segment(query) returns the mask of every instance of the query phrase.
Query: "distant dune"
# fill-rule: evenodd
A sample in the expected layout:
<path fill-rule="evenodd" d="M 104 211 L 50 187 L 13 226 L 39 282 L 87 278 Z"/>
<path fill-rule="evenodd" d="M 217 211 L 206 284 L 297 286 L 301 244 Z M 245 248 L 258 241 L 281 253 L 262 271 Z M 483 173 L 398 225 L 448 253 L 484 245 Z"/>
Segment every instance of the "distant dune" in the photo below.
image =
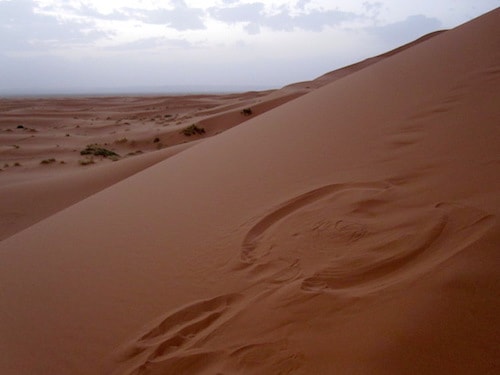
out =
<path fill-rule="evenodd" d="M 447 374 L 500 374 L 500 252 L 500 126 L 500 12 L 499 8 L 457 28 L 428 35 L 401 48 L 324 75 L 312 81 L 293 84 L 279 90 L 213 95 L 82 98 L 13 98 L 0 101 L 0 374 Z"/>

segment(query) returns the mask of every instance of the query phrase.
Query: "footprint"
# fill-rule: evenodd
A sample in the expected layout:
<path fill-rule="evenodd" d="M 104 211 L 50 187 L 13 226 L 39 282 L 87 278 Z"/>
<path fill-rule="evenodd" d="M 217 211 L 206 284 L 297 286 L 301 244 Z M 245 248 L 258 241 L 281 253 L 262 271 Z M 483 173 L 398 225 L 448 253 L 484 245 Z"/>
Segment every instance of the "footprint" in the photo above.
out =
<path fill-rule="evenodd" d="M 421 133 L 415 132 L 407 132 L 405 133 L 395 134 L 388 137 L 388 143 L 391 148 L 397 149 L 413 145 L 419 142 L 423 137 Z"/>
<path fill-rule="evenodd" d="M 138 338 L 121 350 L 120 361 L 124 363 L 123 367 L 131 374 L 143 374 L 150 373 L 152 368 L 165 368 L 176 364 L 176 359 L 186 361 L 186 357 L 199 358 L 201 354 L 196 351 L 195 344 L 207 336 L 223 321 L 222 317 L 226 312 L 240 297 L 237 293 L 218 297 L 193 303 L 169 314 L 151 327 Z M 192 357 L 193 352 L 198 354 Z M 125 373 L 121 371 L 116 374 Z M 208 352 L 202 355 L 207 356 Z"/>
<path fill-rule="evenodd" d="M 315 273 L 314 276 L 305 279 L 302 284 L 302 289 L 307 290 L 326 289 L 324 288 L 335 289 L 346 288 L 353 285 L 364 283 L 368 283 L 372 280 L 386 275 L 410 262 L 417 257 L 423 252 L 438 238 L 445 226 L 445 220 L 442 218 L 437 220 L 427 228 L 420 230 L 418 236 L 413 237 L 405 234 L 400 237 L 389 241 L 366 251 L 360 251 L 353 256 L 351 255 L 345 256 L 337 260 L 331 265 Z"/>
<path fill-rule="evenodd" d="M 298 281 L 302 290 L 308 292 L 330 292 L 349 291 L 362 294 L 376 291 L 418 276 L 431 270 L 482 237 L 493 225 L 494 217 L 479 209 L 450 203 L 441 203 L 431 207 L 409 206 L 404 191 L 404 186 L 379 183 L 336 184 L 324 186 L 297 196 L 279 205 L 253 225 L 244 237 L 241 248 L 241 260 L 248 265 L 244 269 L 259 281 L 269 284 L 290 284 Z"/>
<path fill-rule="evenodd" d="M 391 236 L 391 228 L 384 228 L 387 238 L 382 243 L 375 240 L 368 241 L 365 248 L 361 248 L 354 254 L 345 253 L 342 257 L 332 260 L 328 266 L 317 271 L 310 277 L 305 278 L 300 286 L 303 290 L 312 292 L 349 290 L 364 293 L 373 292 L 410 278 L 414 278 L 423 273 L 427 272 L 466 248 L 472 243 L 481 238 L 492 225 L 494 218 L 475 208 L 458 206 L 451 204 L 442 203 L 435 206 L 430 215 L 420 216 L 414 213 L 414 219 L 403 225 L 394 223 L 396 236 Z"/>
<path fill-rule="evenodd" d="M 297 372 L 302 367 L 304 360 L 304 356 L 300 353 L 295 353 L 289 350 L 289 342 L 286 339 L 278 341 L 270 342 L 265 342 L 248 344 L 238 347 L 230 352 L 227 361 L 233 365 L 230 373 L 241 373 L 243 368 L 247 370 L 257 368 L 262 372 L 273 374 L 288 374 Z"/>
<path fill-rule="evenodd" d="M 268 233 L 270 229 L 287 217 L 324 198 L 333 196 L 343 192 L 349 192 L 353 193 L 360 192 L 379 192 L 389 187 L 386 183 L 376 182 L 371 183 L 333 184 L 324 186 L 302 194 L 283 203 L 278 206 L 252 226 L 245 236 L 241 246 L 241 260 L 245 263 L 253 263 L 262 255 L 256 251 L 262 238 Z M 325 222 L 323 227 L 328 224 Z"/>

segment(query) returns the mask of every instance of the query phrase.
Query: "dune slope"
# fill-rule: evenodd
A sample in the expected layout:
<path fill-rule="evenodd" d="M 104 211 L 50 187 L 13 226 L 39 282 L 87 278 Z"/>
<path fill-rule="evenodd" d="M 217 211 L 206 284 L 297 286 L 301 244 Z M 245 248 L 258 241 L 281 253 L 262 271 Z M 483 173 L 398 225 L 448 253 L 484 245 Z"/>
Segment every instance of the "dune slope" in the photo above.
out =
<path fill-rule="evenodd" d="M 65 208 L 131 175 L 213 136 L 322 86 L 353 73 L 413 46 L 441 33 L 441 31 L 426 35 L 410 43 L 383 54 L 328 73 L 312 81 L 296 83 L 277 90 L 222 95 L 150 96 L 138 97 L 0 98 L 0 189 L 0 241 Z M 79 152 L 89 144 L 96 144 L 109 148 L 123 157 L 119 164 L 104 165 L 108 159 L 100 157 L 81 156 Z M 203 133 L 187 137 L 181 131 L 193 123 L 204 129 Z M 250 114 L 241 111 L 250 108 Z"/>
<path fill-rule="evenodd" d="M 500 92 L 500 10 L 496 10 L 458 28 L 453 29 L 276 108 L 136 174 L 0 242 L 0 374 L 368 374 L 494 374 L 500 370 L 499 314 L 500 176 Z"/>

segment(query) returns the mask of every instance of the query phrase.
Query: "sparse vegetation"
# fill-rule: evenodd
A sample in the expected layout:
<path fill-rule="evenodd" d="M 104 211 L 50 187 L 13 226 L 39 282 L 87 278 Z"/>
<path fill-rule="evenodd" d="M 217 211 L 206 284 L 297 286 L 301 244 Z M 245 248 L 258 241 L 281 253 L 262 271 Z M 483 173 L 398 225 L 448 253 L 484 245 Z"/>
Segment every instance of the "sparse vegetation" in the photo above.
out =
<path fill-rule="evenodd" d="M 131 156 L 132 156 L 140 154 L 144 153 L 143 152 L 142 150 L 136 150 L 138 151 L 130 152 L 126 155 Z"/>
<path fill-rule="evenodd" d="M 88 158 L 79 160 L 79 164 L 83 166 L 85 166 L 90 165 L 95 163 L 94 159 L 92 158 L 94 157 L 92 157 Z"/>
<path fill-rule="evenodd" d="M 125 137 L 114 141 L 115 144 L 123 144 L 128 142 L 128 139 Z"/>
<path fill-rule="evenodd" d="M 18 162 L 16 162 L 15 164 L 14 162 L 14 167 L 19 167 L 22 165 Z"/>
<path fill-rule="evenodd" d="M 113 151 L 107 149 L 99 146 L 98 144 L 90 144 L 92 145 L 87 145 L 85 149 L 81 151 L 80 152 L 81 155 L 86 155 L 101 156 L 105 158 L 109 158 L 113 160 L 120 157 L 119 156 L 119 155 Z"/>
<path fill-rule="evenodd" d="M 12 145 L 12 147 L 16 148 L 14 149 L 18 149 L 21 147 L 18 145 Z"/>
<path fill-rule="evenodd" d="M 160 138 L 159 137 L 155 137 L 153 141 L 153 143 L 157 143 L 160 142 Z"/>
<path fill-rule="evenodd" d="M 51 158 L 49 159 L 45 159 L 40 162 L 40 164 L 45 165 L 51 164 L 57 161 L 56 160 L 55 158 Z"/>
<path fill-rule="evenodd" d="M 36 132 L 36 130 L 25 126 L 23 125 L 18 125 L 17 124 L 16 129 L 20 129 L 26 131 L 32 132 Z M 11 129 L 10 131 L 12 131 Z"/>
<path fill-rule="evenodd" d="M 251 113 L 253 113 L 251 108 L 244 108 L 240 113 L 245 116 L 249 116 L 253 114 Z"/>
<path fill-rule="evenodd" d="M 183 129 L 183 130 L 180 132 L 186 136 L 197 135 L 195 134 L 200 134 L 200 135 L 205 133 L 205 129 L 203 128 L 198 127 L 196 124 L 193 124 L 189 126 Z"/>

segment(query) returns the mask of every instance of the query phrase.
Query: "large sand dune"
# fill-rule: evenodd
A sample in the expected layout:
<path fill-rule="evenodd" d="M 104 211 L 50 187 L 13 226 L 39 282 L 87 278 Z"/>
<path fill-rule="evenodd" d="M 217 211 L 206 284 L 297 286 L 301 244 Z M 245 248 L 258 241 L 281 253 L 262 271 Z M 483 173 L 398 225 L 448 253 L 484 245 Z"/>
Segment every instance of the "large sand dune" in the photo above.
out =
<path fill-rule="evenodd" d="M 442 33 L 304 94 L 289 87 L 278 92 L 217 98 L 217 105 L 186 111 L 189 118 L 158 136 L 179 145 L 112 163 L 105 160 L 85 172 L 96 177 L 79 194 L 63 197 L 68 188 L 76 189 L 86 179 L 69 165 L 58 165 L 60 171 L 35 168 L 6 175 L 4 191 L 32 190 L 35 186 L 60 190 L 60 201 L 39 212 L 36 220 L 18 225 L 14 216 L 12 228 L 0 245 L 0 374 L 494 374 L 500 372 L 500 261 L 500 167 L 500 13 L 498 9 L 460 27 Z M 178 130 L 195 120 L 212 132 L 184 145 Z M 152 122 L 144 133 L 144 144 L 153 149 L 150 138 L 164 124 Z M 259 113 L 243 119 L 239 111 L 250 105 Z M 20 197 L 10 210 L 15 213 L 23 201 Z M 99 126 L 108 126 L 113 119 L 99 120 Z M 64 176 L 72 174 L 71 183 L 65 187 Z M 32 202 L 43 206 L 42 193 Z M 115 147 L 131 147 L 128 142 L 118 142 Z M 138 140 L 142 130 L 130 129 Z"/>

